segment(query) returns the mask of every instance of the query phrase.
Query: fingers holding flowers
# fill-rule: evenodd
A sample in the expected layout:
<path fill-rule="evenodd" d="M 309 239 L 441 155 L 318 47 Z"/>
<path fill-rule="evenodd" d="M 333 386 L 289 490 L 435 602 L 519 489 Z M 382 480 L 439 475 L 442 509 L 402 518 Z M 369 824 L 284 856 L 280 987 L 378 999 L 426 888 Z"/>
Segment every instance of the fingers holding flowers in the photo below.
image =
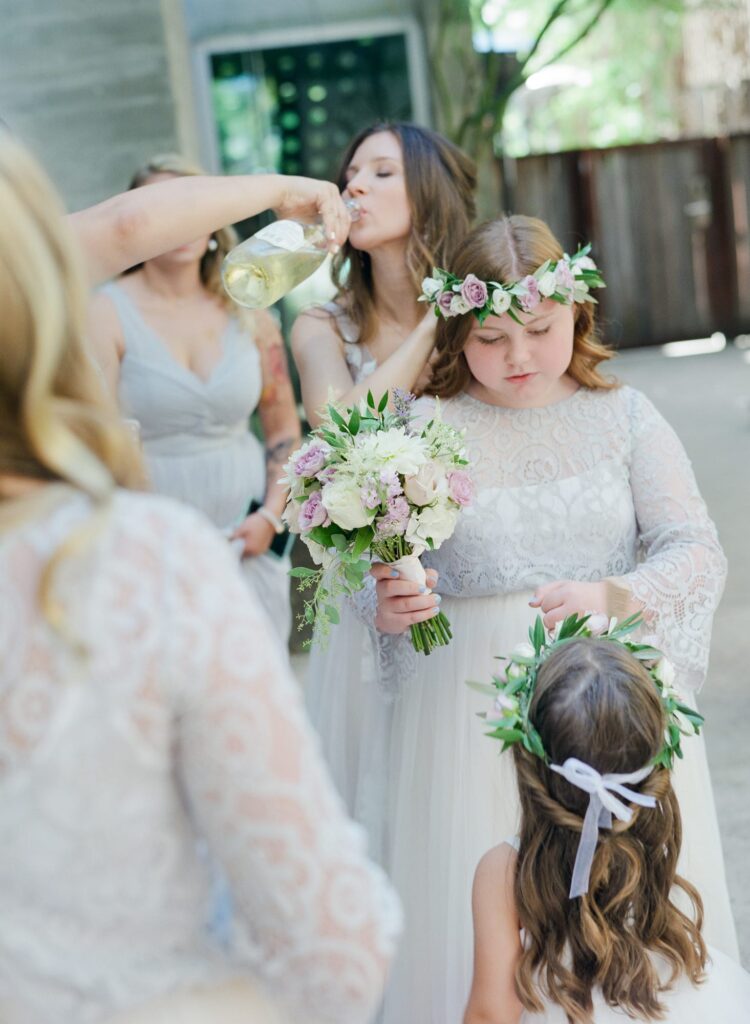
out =
<path fill-rule="evenodd" d="M 543 622 L 546 629 L 551 630 L 559 622 L 573 614 L 583 615 L 593 612 L 607 614 L 607 592 L 605 583 L 601 582 L 590 583 L 566 580 L 540 585 L 536 590 L 532 599 L 529 603 L 531 608 L 538 608 L 543 614 Z"/>

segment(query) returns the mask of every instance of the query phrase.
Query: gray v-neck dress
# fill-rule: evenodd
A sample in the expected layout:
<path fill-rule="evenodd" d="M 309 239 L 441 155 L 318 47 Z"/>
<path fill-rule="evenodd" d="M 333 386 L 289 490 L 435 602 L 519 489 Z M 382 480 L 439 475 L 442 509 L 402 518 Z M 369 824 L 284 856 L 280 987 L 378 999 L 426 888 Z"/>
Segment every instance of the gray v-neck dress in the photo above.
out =
<path fill-rule="evenodd" d="M 180 364 L 154 329 L 145 321 L 133 300 L 118 285 L 110 283 L 100 290 L 113 302 L 122 328 L 125 350 L 120 369 L 119 401 L 124 414 L 139 421 L 143 448 L 153 489 L 201 510 L 221 531 L 228 532 L 245 518 L 251 499 L 262 503 L 266 484 L 264 445 L 249 430 L 249 419 L 259 402 L 262 389 L 262 372 L 259 352 L 249 332 L 236 317 L 231 318 L 224 332 L 220 359 L 206 380 Z M 267 555 L 242 560 L 243 572 L 269 614 L 285 644 L 291 627 L 288 572 L 289 560 Z"/>

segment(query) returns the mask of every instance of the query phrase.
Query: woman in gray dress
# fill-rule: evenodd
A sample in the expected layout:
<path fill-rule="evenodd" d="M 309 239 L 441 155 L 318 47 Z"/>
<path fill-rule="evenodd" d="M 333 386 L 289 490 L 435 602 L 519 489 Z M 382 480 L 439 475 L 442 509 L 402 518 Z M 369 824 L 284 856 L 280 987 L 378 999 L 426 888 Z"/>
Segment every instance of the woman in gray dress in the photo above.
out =
<path fill-rule="evenodd" d="M 265 311 L 241 311 L 226 298 L 220 282 L 220 261 L 236 240 L 228 227 L 146 262 L 102 289 L 92 304 L 92 332 L 104 372 L 124 414 L 138 421 L 153 490 L 197 507 L 228 535 L 241 558 L 245 576 L 256 591 L 285 643 L 291 626 L 287 556 L 279 557 L 271 547 L 281 526 L 280 516 L 286 495 L 278 481 L 283 463 L 300 440 L 300 429 L 281 336 L 273 317 Z M 132 188 L 174 177 L 199 174 L 200 170 L 176 155 L 152 159 L 133 177 Z M 249 418 L 257 409 L 266 448 L 249 429 Z"/>

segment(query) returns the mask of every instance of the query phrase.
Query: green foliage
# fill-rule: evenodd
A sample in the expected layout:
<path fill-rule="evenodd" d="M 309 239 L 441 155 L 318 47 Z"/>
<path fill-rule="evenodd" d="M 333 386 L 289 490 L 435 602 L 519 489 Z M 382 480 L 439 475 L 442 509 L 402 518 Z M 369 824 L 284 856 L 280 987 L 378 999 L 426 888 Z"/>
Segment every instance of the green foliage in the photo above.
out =
<path fill-rule="evenodd" d="M 496 697 L 496 702 L 492 712 L 481 715 L 493 729 L 485 735 L 501 740 L 503 751 L 518 741 L 527 750 L 544 761 L 548 760 L 541 738 L 529 717 L 529 709 L 532 701 L 539 669 L 555 648 L 579 638 L 592 637 L 589 622 L 590 616 L 573 614 L 558 624 L 553 636 L 549 638 L 540 615 L 529 629 L 530 646 L 525 649 L 521 646 L 512 652 L 503 676 L 494 676 L 492 685 L 468 681 L 467 685 L 482 694 Z M 617 623 L 613 620 L 607 629 L 598 635 L 600 642 L 619 643 L 644 664 L 659 694 L 663 706 L 666 725 L 664 744 L 652 763 L 672 769 L 675 758 L 682 758 L 681 736 L 699 733 L 704 721 L 702 716 L 683 702 L 670 683 L 664 681 L 673 670 L 660 651 L 648 644 L 638 643 L 629 638 L 642 624 L 642 617 L 637 614 Z"/>

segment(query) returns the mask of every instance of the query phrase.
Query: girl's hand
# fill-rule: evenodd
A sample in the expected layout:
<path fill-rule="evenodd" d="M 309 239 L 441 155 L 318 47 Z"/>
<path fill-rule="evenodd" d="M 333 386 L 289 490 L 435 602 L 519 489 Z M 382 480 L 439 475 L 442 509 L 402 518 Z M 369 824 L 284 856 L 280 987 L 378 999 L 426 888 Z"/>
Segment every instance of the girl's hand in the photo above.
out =
<path fill-rule="evenodd" d="M 543 614 L 543 622 L 547 629 L 553 628 L 556 623 L 575 613 L 582 615 L 590 612 L 608 614 L 607 605 L 607 590 L 605 582 L 586 583 L 567 580 L 562 580 L 538 586 L 530 603 L 531 608 L 539 608 Z"/>
<path fill-rule="evenodd" d="M 235 530 L 229 540 L 242 539 L 244 543 L 244 549 L 241 557 L 255 557 L 263 554 L 268 551 L 275 535 L 274 528 L 264 517 L 256 512 L 247 517 Z"/>
<path fill-rule="evenodd" d="M 438 613 L 441 597 L 431 592 L 438 580 L 438 573 L 432 569 L 426 569 L 427 578 L 426 587 L 421 587 L 415 583 L 399 579 L 396 570 L 383 563 L 375 563 L 370 570 L 371 574 L 377 581 L 376 587 L 378 607 L 375 623 L 379 631 L 388 634 L 400 634 L 408 630 L 411 625 L 430 619 Z"/>
<path fill-rule="evenodd" d="M 299 176 L 279 176 L 280 186 L 280 195 L 274 207 L 274 211 L 280 219 L 293 218 L 310 219 L 322 217 L 329 249 L 336 253 L 347 237 L 351 222 L 351 218 L 336 186 L 332 183 Z"/>

